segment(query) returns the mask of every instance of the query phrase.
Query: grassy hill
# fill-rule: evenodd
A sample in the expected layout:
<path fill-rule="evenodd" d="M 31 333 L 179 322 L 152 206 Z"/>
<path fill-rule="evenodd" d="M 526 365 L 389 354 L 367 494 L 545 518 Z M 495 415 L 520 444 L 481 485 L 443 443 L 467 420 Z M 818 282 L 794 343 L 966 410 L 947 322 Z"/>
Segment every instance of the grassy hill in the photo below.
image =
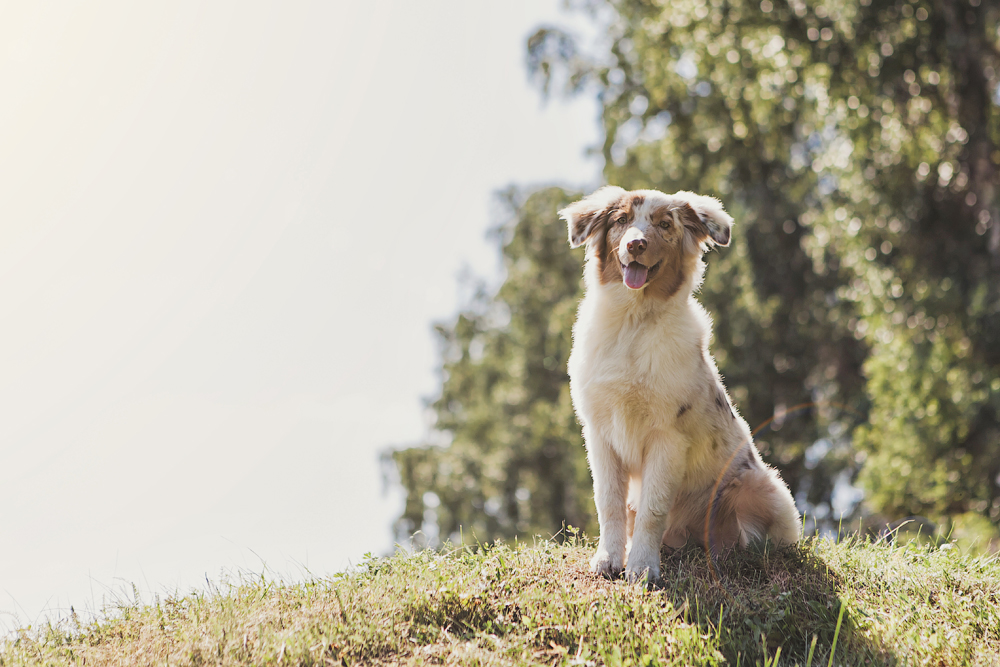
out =
<path fill-rule="evenodd" d="M 703 552 L 692 547 L 664 556 L 665 587 L 657 590 L 594 578 L 586 569 L 593 545 L 574 538 L 564 545 L 548 542 L 422 552 L 366 561 L 357 572 L 286 586 L 261 578 L 216 586 L 210 591 L 107 610 L 99 620 L 84 624 L 74 617 L 39 628 L 27 628 L 0 644 L 0 665 L 316 665 L 359 664 L 766 665 L 823 665 L 834 664 L 1000 665 L 1000 565 L 996 558 L 964 555 L 955 546 L 906 546 L 812 539 L 790 548 L 739 552 L 720 558 L 713 568 Z"/>

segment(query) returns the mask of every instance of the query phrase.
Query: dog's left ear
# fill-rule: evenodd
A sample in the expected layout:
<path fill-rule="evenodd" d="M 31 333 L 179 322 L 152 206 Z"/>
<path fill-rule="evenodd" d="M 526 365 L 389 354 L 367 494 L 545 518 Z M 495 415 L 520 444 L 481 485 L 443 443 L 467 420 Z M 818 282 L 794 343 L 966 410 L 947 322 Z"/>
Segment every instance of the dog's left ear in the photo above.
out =
<path fill-rule="evenodd" d="M 619 202 L 625 190 L 616 186 L 606 186 L 599 189 L 587 197 L 570 205 L 559 211 L 559 216 L 567 222 L 570 246 L 574 248 L 579 247 L 606 224 L 608 216 L 613 206 Z"/>
<path fill-rule="evenodd" d="M 731 228 L 733 224 L 733 218 L 726 213 L 718 200 L 711 197 L 684 192 L 680 192 L 676 194 L 683 196 L 687 201 L 674 209 L 677 220 L 681 223 L 696 243 L 700 244 L 706 242 L 721 246 L 728 246 L 731 238 Z"/>

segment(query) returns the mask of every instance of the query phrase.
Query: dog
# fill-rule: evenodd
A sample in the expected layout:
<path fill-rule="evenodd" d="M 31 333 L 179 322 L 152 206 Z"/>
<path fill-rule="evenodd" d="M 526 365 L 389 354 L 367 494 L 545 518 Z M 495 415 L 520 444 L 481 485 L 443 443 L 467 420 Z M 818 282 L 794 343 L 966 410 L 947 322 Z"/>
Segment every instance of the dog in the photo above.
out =
<path fill-rule="evenodd" d="M 761 460 L 748 426 L 733 406 L 708 349 L 712 319 L 693 296 L 704 275 L 703 253 L 712 246 L 728 246 L 733 222 L 717 199 L 684 191 L 669 195 L 653 190 L 628 191 L 609 185 L 558 212 L 568 226 L 570 246 L 587 246 L 584 274 L 585 290 L 573 331 L 573 345 L 568 365 L 572 401 L 581 424 L 593 480 L 601 537 L 590 570 L 608 578 L 624 573 L 628 581 L 652 584 L 660 579 L 660 546 L 681 547 L 689 538 L 711 549 L 712 553 L 768 538 L 781 545 L 799 540 L 800 518 L 789 490 L 776 471 Z"/>

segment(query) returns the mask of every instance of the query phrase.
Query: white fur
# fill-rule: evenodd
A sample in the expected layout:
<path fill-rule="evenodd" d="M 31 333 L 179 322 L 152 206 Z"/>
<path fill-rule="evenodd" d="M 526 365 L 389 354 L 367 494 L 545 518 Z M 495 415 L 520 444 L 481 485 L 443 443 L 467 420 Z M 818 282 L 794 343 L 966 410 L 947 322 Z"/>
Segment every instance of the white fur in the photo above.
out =
<path fill-rule="evenodd" d="M 644 288 L 632 290 L 620 282 L 601 285 L 594 243 L 588 243 L 585 277 L 586 293 L 579 308 L 569 366 L 572 399 L 583 429 L 593 476 L 600 529 L 600 543 L 591 564 L 594 571 L 609 576 L 622 571 L 631 534 L 626 573 L 629 580 L 658 579 L 660 544 L 680 544 L 687 536 L 687 525 L 699 521 L 691 507 L 706 506 L 718 480 L 732 477 L 725 468 L 737 454 L 758 459 L 755 447 L 752 454 L 736 451 L 752 442 L 749 426 L 732 408 L 708 349 L 712 319 L 693 296 L 705 269 L 700 257 L 707 240 L 688 234 L 684 235 L 684 254 L 698 257 L 678 292 L 668 299 L 650 297 Z M 727 243 L 731 220 L 717 200 L 684 192 L 671 196 L 644 190 L 645 202 L 637 208 L 629 234 L 653 234 L 648 215 L 653 208 L 672 201 L 689 203 L 707 224 L 724 228 Z M 782 525 L 774 537 L 781 542 L 797 538 L 798 516 L 785 485 L 760 462 L 762 473 L 777 479 L 776 495 Z M 605 188 L 562 212 L 573 230 L 573 218 L 614 202 L 626 192 L 620 189 Z M 761 527 L 741 524 L 740 543 L 745 544 Z M 675 501 L 680 496 L 703 499 L 678 508 Z M 623 264 L 628 262 L 627 252 L 621 252 Z M 627 504 L 634 510 L 634 526 Z"/>

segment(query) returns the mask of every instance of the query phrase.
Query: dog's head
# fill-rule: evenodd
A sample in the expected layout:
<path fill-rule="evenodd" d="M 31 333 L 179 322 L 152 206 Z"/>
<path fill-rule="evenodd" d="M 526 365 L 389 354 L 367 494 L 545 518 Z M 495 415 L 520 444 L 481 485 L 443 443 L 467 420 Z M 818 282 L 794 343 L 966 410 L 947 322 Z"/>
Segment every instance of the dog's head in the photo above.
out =
<path fill-rule="evenodd" d="M 568 224 L 570 246 L 576 247 L 586 243 L 597 262 L 597 275 L 602 285 L 623 283 L 630 290 L 646 290 L 651 294 L 670 299 L 697 269 L 700 256 L 709 245 L 729 245 L 732 219 L 724 210 L 720 202 L 714 198 L 683 191 L 670 195 L 651 190 L 628 191 L 614 186 L 607 186 L 560 211 L 560 215 Z"/>

